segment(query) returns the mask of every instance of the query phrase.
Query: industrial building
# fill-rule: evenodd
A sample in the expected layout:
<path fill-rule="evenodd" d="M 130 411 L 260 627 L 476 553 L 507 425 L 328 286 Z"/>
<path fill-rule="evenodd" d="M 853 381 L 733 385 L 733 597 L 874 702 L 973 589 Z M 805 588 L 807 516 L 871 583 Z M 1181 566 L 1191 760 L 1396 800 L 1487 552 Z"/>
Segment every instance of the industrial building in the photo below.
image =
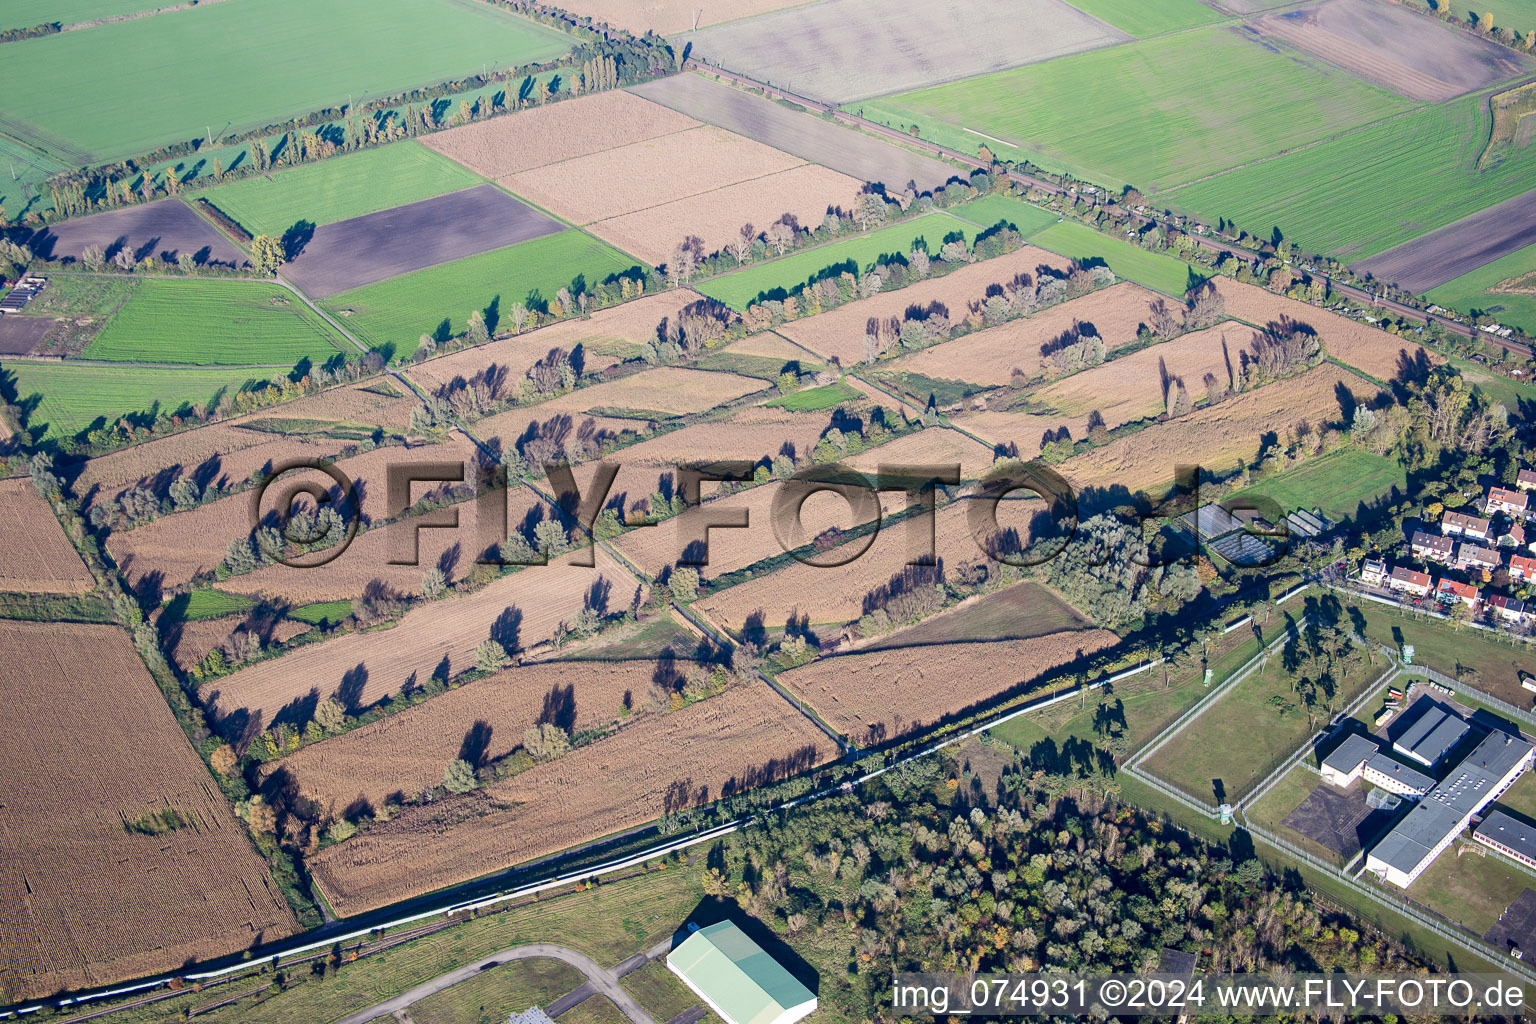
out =
<path fill-rule="evenodd" d="M 1417 715 L 1417 719 L 1394 741 L 1393 748 L 1396 752 L 1433 770 L 1469 730 L 1469 724 L 1456 712 L 1426 696 L 1421 696 L 1409 710 Z"/>
<path fill-rule="evenodd" d="M 699 928 L 667 955 L 667 967 L 728 1024 L 793 1024 L 817 1008 L 817 997 L 733 923 L 727 921 Z"/>
<path fill-rule="evenodd" d="M 1366 782 L 1398 795 L 1421 796 L 1434 786 L 1434 779 L 1388 756 L 1370 736 L 1352 733 L 1321 762 L 1321 774 L 1324 779 L 1342 788 L 1348 788 L 1358 779 L 1364 778 Z"/>
<path fill-rule="evenodd" d="M 1470 822 L 1471 818 L 1504 792 L 1532 763 L 1536 749 L 1518 736 L 1496 730 L 1484 738 L 1471 754 L 1414 806 L 1404 818 L 1367 854 L 1366 869 L 1398 887 L 1407 888 Z"/>
<path fill-rule="evenodd" d="M 1494 810 L 1488 814 L 1474 831 L 1473 838 L 1477 841 L 1531 869 L 1536 870 L 1536 829 L 1500 810 Z"/>

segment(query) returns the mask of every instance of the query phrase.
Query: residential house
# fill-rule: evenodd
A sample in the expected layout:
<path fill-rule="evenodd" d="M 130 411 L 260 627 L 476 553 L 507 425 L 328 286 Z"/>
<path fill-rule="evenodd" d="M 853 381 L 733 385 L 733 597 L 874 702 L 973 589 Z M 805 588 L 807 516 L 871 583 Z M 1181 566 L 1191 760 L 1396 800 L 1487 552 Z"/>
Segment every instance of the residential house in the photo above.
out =
<path fill-rule="evenodd" d="M 1450 603 L 1458 601 L 1475 610 L 1480 600 L 1479 590 L 1470 584 L 1462 583 L 1445 577 L 1438 581 L 1436 591 L 1438 597 L 1443 601 Z"/>
<path fill-rule="evenodd" d="M 1463 542 L 1457 548 L 1453 564 L 1456 568 L 1477 571 L 1485 569 L 1491 572 L 1501 567 L 1503 558 L 1497 551 L 1467 542 Z"/>
<path fill-rule="evenodd" d="M 1450 561 L 1454 544 L 1451 538 L 1427 533 L 1421 530 L 1415 530 L 1411 539 L 1411 549 L 1414 557 L 1424 560 L 1440 562 Z"/>
<path fill-rule="evenodd" d="M 1532 614 L 1524 602 L 1518 599 L 1495 595 L 1487 598 L 1485 602 L 1497 618 L 1509 624 L 1516 625 L 1525 624 L 1531 620 Z"/>
<path fill-rule="evenodd" d="M 1379 586 L 1385 583 L 1388 575 L 1388 571 L 1383 560 L 1365 560 L 1361 566 L 1360 573 L 1362 582 L 1370 585 Z"/>
<path fill-rule="evenodd" d="M 1486 519 L 1454 511 L 1446 511 L 1441 522 L 1441 532 L 1446 535 L 1457 535 L 1482 541 L 1488 540 L 1491 532 L 1491 522 Z"/>
<path fill-rule="evenodd" d="M 1524 518 L 1527 514 L 1529 493 L 1497 487 L 1490 487 L 1485 506 L 1486 514 L 1491 515 L 1502 512 L 1513 517 Z"/>
<path fill-rule="evenodd" d="M 1508 571 L 1512 578 L 1530 581 L 1536 579 L 1536 558 L 1517 554 L 1511 556 Z"/>
<path fill-rule="evenodd" d="M 1536 470 L 1528 469 L 1523 469 L 1519 471 L 1517 478 L 1516 486 L 1519 490 L 1528 491 L 1536 489 Z"/>
<path fill-rule="evenodd" d="M 1421 597 L 1427 595 L 1431 588 L 1431 579 L 1427 574 L 1402 567 L 1393 568 L 1388 584 L 1391 589 L 1416 595 Z"/>
<path fill-rule="evenodd" d="M 1512 547 L 1518 549 L 1528 549 L 1527 535 L 1523 525 L 1516 523 L 1511 525 L 1510 529 L 1498 537 L 1497 544 L 1501 547 Z"/>

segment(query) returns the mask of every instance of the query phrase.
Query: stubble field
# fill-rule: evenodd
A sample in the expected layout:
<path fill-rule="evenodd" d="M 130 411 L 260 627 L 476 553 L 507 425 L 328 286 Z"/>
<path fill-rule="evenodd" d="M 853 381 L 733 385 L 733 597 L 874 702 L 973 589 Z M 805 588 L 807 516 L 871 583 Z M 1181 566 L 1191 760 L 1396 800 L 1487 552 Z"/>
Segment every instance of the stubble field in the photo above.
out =
<path fill-rule="evenodd" d="M 340 914 L 351 915 L 424 893 L 655 819 L 666 812 L 691 806 L 821 764 L 837 754 L 831 740 L 763 684 L 752 681 L 673 713 L 645 717 L 610 738 L 578 748 L 555 761 L 466 795 L 411 808 L 310 859 L 310 868 L 331 906 Z"/>
<path fill-rule="evenodd" d="M 186 960 L 213 958 L 294 933 L 296 920 L 237 819 L 191 748 L 123 631 L 116 626 L 0 621 L 0 658 L 9 668 L 0 678 L 8 713 L 0 722 L 0 746 L 8 752 L 0 768 L 8 827 L 0 831 L 0 918 L 7 938 L 0 951 L 0 978 L 8 997 L 27 998 L 178 968 Z M 173 810 L 183 826 L 156 834 L 138 834 L 124 826 Z"/>
<path fill-rule="evenodd" d="M 597 413 L 607 410 L 646 414 L 660 414 L 660 418 L 702 412 L 765 389 L 766 385 L 761 379 L 732 374 L 677 367 L 655 367 L 611 381 L 584 387 L 542 403 L 533 409 L 558 412 Z"/>
<path fill-rule="evenodd" d="M 453 677 L 475 666 L 475 646 L 493 637 L 511 652 L 523 651 L 549 639 L 560 622 L 572 623 L 586 606 L 613 613 L 627 608 L 641 586 L 621 567 L 603 552 L 595 552 L 596 567 L 581 567 L 570 563 L 589 554 L 577 551 L 545 566 L 529 566 L 465 596 L 448 598 L 412 609 L 392 628 L 351 634 L 245 668 L 204 687 L 201 695 L 223 718 L 242 709 L 261 727 L 270 726 L 287 707 L 301 712 L 312 701 L 338 695 L 349 708 L 367 708 L 412 680 L 419 686 L 435 675 Z"/>
<path fill-rule="evenodd" d="M 52 509 L 27 479 L 0 480 L 0 535 L 5 536 L 4 557 L 0 559 L 0 590 L 71 594 L 83 593 L 93 588 L 95 582 L 76 550 L 69 542 Z"/>
<path fill-rule="evenodd" d="M 1084 629 L 1019 640 L 902 647 L 830 657 L 779 676 L 780 682 L 809 703 L 825 721 L 859 745 L 880 743 L 937 723 L 972 706 L 1019 687 L 1053 668 L 1117 643 L 1120 637 L 1108 630 Z"/>

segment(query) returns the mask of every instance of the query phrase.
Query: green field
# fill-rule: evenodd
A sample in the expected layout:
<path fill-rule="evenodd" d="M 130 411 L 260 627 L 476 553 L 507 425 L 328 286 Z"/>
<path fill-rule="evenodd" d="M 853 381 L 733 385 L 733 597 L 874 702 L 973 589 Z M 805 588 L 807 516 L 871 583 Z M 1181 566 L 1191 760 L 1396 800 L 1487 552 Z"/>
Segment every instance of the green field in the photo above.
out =
<path fill-rule="evenodd" d="M 1471 96 L 1362 128 L 1314 146 L 1155 195 L 1156 202 L 1211 221 L 1223 216 L 1247 231 L 1267 237 L 1277 228 L 1308 251 L 1322 252 L 1350 260 L 1362 259 L 1529 190 L 1536 179 L 1536 145 L 1509 149 L 1501 165 L 1479 172 L 1475 166 L 1490 131 L 1486 97 Z"/>
<path fill-rule="evenodd" d="M 415 1024 L 504 1024 L 510 1012 L 519 1012 L 531 1006 L 544 1006 L 582 984 L 586 979 L 580 971 L 561 961 L 547 957 L 513 961 L 486 971 L 411 1005 L 408 1011 Z"/>
<path fill-rule="evenodd" d="M 1142 38 L 1209 23 L 1222 17 L 1216 11 L 1197 0 L 1070 0 L 1073 6 L 1134 36 Z"/>
<path fill-rule="evenodd" d="M 1493 316 L 1503 323 L 1518 327 L 1531 335 L 1536 335 L 1536 244 L 1507 255 L 1432 290 L 1425 297 L 1444 306 L 1468 313 L 1475 309 Z M 1522 285 L 1527 291 L 1522 294 L 1502 294 L 1491 291 L 1503 281 L 1531 275 Z"/>
<path fill-rule="evenodd" d="M 1397 459 L 1381 456 L 1355 448 L 1347 448 L 1306 461 L 1296 468 L 1263 480 L 1230 496 L 1236 498 L 1264 495 L 1274 500 L 1286 511 L 1317 508 L 1334 521 L 1355 517 L 1362 502 L 1370 502 L 1396 489 L 1399 494 L 1407 494 L 1407 479 L 1405 470 Z"/>
<path fill-rule="evenodd" d="M 1296 53 L 1267 48 L 1226 27 L 1209 27 L 1152 40 L 1095 51 L 853 105 L 872 117 L 899 126 L 918 124 L 924 137 L 974 153 L 978 143 L 962 126 L 1004 141 L 1002 156 L 1022 156 L 1045 168 L 1068 172 L 1114 187 L 1131 183 L 1149 193 L 1292 148 L 1412 107 L 1409 102 Z"/>
<path fill-rule="evenodd" d="M 248 596 L 232 594 L 208 588 L 204 588 L 180 595 L 167 602 L 163 615 L 171 621 L 197 621 L 218 618 L 243 612 L 254 606 L 255 601 Z"/>
<path fill-rule="evenodd" d="M 1482 847 L 1475 847 L 1464 856 L 1457 856 L 1458 844 L 1454 844 L 1432 862 L 1407 890 L 1407 895 L 1452 920 L 1460 923 L 1480 934 L 1486 933 L 1499 919 L 1510 904 L 1527 888 L 1536 888 L 1536 876 L 1497 854 L 1479 855 Z"/>
<path fill-rule="evenodd" d="M 346 619 L 354 611 L 351 600 L 339 600 L 337 601 L 323 602 L 301 606 L 288 612 L 288 617 L 312 625 L 335 625 Z"/>
<path fill-rule="evenodd" d="M 411 139 L 333 159 L 306 164 L 271 176 L 249 178 L 214 189 L 204 196 L 251 233 L 280 236 L 303 220 L 318 226 L 429 198 L 483 182 L 479 176 Z"/>
<path fill-rule="evenodd" d="M 294 294 L 274 283 L 197 279 L 145 279 L 82 354 L 87 358 L 118 361 L 186 363 L 196 365 L 292 365 L 305 358 L 321 364 L 338 353 L 357 351 Z"/>
<path fill-rule="evenodd" d="M 43 315 L 59 317 L 103 317 L 111 314 L 121 307 L 139 288 L 145 279 L 131 276 L 110 274 L 94 275 L 59 273 L 50 276 L 47 288 L 27 306 L 24 315 Z"/>
<path fill-rule="evenodd" d="M 30 408 L 33 396 L 41 397 L 27 417 L 27 427 L 34 432 L 46 425 L 44 439 L 56 439 L 73 435 L 127 415 L 153 411 L 171 413 L 184 406 L 205 404 L 221 393 L 237 391 L 251 378 L 267 379 L 269 372 L 218 368 L 157 369 L 132 367 L 109 367 L 13 362 L 4 365 L 5 375 L 13 378 L 17 397 L 24 408 Z"/>
<path fill-rule="evenodd" d="M 802 412 L 820 411 L 858 400 L 864 397 L 862 393 L 841 380 L 834 384 L 797 391 L 768 402 L 767 406 Z"/>
<path fill-rule="evenodd" d="M 8 0 L 0 9 L 0 30 L 31 27 L 50 22 L 58 22 L 67 25 L 172 6 L 180 0 Z"/>
<path fill-rule="evenodd" d="M 925 240 L 929 254 L 937 254 L 948 235 L 961 234 L 970 242 L 978 232 L 976 225 L 938 210 L 876 231 L 804 250 L 782 258 L 740 270 L 696 285 L 696 290 L 739 310 L 744 309 L 761 295 L 780 297 L 779 293 L 790 293 L 823 271 L 844 264 L 857 264 L 861 271 L 873 265 L 881 256 L 897 254 L 905 257 L 919 238 Z"/>
<path fill-rule="evenodd" d="M 0 134 L 0 203 L 4 204 L 7 220 L 19 220 L 28 213 L 51 208 L 52 200 L 45 183 L 51 175 L 67 169 L 64 164 Z"/>
<path fill-rule="evenodd" d="M 503 323 L 511 306 L 519 301 L 534 306 L 530 296 L 545 304 L 580 274 L 590 286 L 638 265 L 632 258 L 576 229 L 439 265 L 332 296 L 322 304 L 341 318 L 348 328 L 373 349 L 409 356 L 422 333 L 435 333 L 447 319 L 450 334 L 465 331 L 470 312 L 496 304 Z"/>
<path fill-rule="evenodd" d="M 945 212 L 969 221 L 983 228 L 989 228 L 1001 222 L 1007 223 L 1027 238 L 1043 228 L 1058 222 L 1060 218 L 1056 213 L 1034 205 L 1014 196 L 992 193 L 977 199 L 947 208 Z"/>
<path fill-rule="evenodd" d="M 1362 603 L 1349 608 L 1350 619 L 1366 637 L 1395 650 L 1402 643 L 1415 646 L 1415 662 L 1456 678 L 1464 668 L 1477 672 L 1475 687 L 1516 706 L 1531 707 L 1531 694 L 1520 687 L 1519 676 L 1520 671 L 1536 672 L 1536 650 L 1524 645 L 1517 647 L 1490 639 L 1485 632 L 1469 629 L 1458 631 L 1442 620 L 1411 618 L 1408 614 L 1374 603 Z"/>
<path fill-rule="evenodd" d="M 1457 13 L 1463 15 L 1469 10 L 1480 14 L 1485 10 L 1493 14 L 1495 26 L 1514 29 L 1522 34 L 1536 28 L 1536 0 L 1474 0 L 1469 4 L 1465 4 L 1457 8 Z"/>
<path fill-rule="evenodd" d="M 70 162 L 85 163 L 140 153 L 167 143 L 261 126 L 314 110 L 375 98 L 481 71 L 484 64 L 500 67 L 555 58 L 572 47 L 572 37 L 473 0 L 332 0 L 320 5 L 298 0 L 240 0 L 8 44 L 0 50 L 0 90 L 8 131 Z M 129 83 L 139 84 L 131 104 L 102 102 Z"/>
<path fill-rule="evenodd" d="M 1128 242 L 1099 232 L 1079 222 L 1063 221 L 1040 230 L 1030 237 L 1030 243 L 1068 257 L 1080 260 L 1102 259 L 1119 278 L 1129 280 L 1165 294 L 1181 299 L 1192 285 L 1190 265 L 1174 257 L 1145 250 Z"/>

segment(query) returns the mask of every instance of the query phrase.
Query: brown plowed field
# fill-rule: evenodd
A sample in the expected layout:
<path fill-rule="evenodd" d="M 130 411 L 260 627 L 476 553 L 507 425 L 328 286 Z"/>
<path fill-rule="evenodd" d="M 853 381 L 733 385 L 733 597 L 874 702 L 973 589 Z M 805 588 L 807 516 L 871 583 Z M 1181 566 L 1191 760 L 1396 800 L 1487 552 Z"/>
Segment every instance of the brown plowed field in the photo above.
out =
<path fill-rule="evenodd" d="M 743 223 L 753 223 L 760 232 L 787 212 L 795 215 L 803 225 L 818 225 L 830 207 L 850 208 L 863 184 L 858 180 L 820 166 L 807 164 L 598 222 L 588 227 L 592 234 L 655 265 L 669 261 L 672 249 L 688 235 L 701 237 L 706 253 L 720 250 L 737 235 Z"/>
<path fill-rule="evenodd" d="M 676 712 L 644 717 L 612 737 L 575 749 L 558 760 L 468 794 L 413 807 L 310 859 L 309 868 L 337 914 L 351 915 L 447 886 L 653 820 L 668 811 L 696 804 L 828 761 L 837 749 L 820 731 L 762 683 L 751 682 Z"/>
<path fill-rule="evenodd" d="M 1201 401 L 1206 393 L 1205 374 L 1212 374 L 1222 386 L 1230 388 L 1229 359 L 1236 366 L 1240 352 L 1247 350 L 1256 334 L 1252 328 L 1232 321 L 1217 327 L 1184 335 L 1168 342 L 1157 344 L 1068 377 L 1032 393 L 1032 401 L 1051 408 L 1064 417 L 1083 417 L 1095 410 L 1101 413 L 1108 429 L 1165 412 L 1164 381 L 1169 378 L 1182 378 L 1191 400 Z"/>
<path fill-rule="evenodd" d="M 64 532 L 52 509 L 27 479 L 0 480 L 0 537 L 4 538 L 3 554 L 0 558 L 0 590 L 72 594 L 81 594 L 93 588 L 95 581 Z"/>
<path fill-rule="evenodd" d="M 578 389 L 552 399 L 530 409 L 557 412 L 584 413 L 609 409 L 630 412 L 652 412 L 675 416 L 699 413 L 769 387 L 762 379 L 729 373 L 698 370 L 676 367 L 656 367 L 615 380 Z"/>
<path fill-rule="evenodd" d="M 565 320 L 524 334 L 501 338 L 488 344 L 427 361 L 411 367 L 406 374 L 427 392 L 434 393 L 457 382 L 485 382 L 491 385 L 492 398 L 504 397 L 507 387 L 516 385 L 532 366 L 556 348 L 570 352 L 580 345 L 583 355 L 583 372 L 596 372 L 623 360 L 628 350 L 657 339 L 657 328 L 664 319 L 675 317 L 680 309 L 703 297 L 687 288 L 647 296 L 599 311 L 586 319 Z"/>
<path fill-rule="evenodd" d="M 843 306 L 831 311 L 783 325 L 778 329 L 780 333 L 826 358 L 835 358 L 847 366 L 862 361 L 866 322 L 871 317 L 901 317 L 910 306 L 926 306 L 938 301 L 947 307 L 952 323 L 963 320 L 973 305 L 980 306 L 990 285 L 1003 283 L 1022 273 L 1034 276 L 1041 265 L 1062 269 L 1070 265 L 1068 258 L 1027 245 L 1012 253 L 971 264 L 941 278 L 928 280 Z"/>
<path fill-rule="evenodd" d="M 701 8 L 692 3 L 685 3 L 680 0 L 654 0 L 638 4 L 628 0 L 574 0 L 568 10 L 625 29 L 638 36 L 651 30 L 664 37 L 701 27 L 753 16 L 795 5 L 804 0 L 728 0 Z"/>
<path fill-rule="evenodd" d="M 1136 284 L 1122 282 L 1029 316 L 943 343 L 881 365 L 882 369 L 911 372 L 938 379 L 960 380 L 981 385 L 1006 386 L 1013 378 L 1016 368 L 1028 378 L 1044 372 L 1048 361 L 1040 349 L 1077 325 L 1091 325 L 1110 350 L 1135 342 L 1138 328 L 1150 319 L 1150 305 L 1160 297 Z"/>
<path fill-rule="evenodd" d="M 624 91 L 607 91 L 486 120 L 421 137 L 421 143 L 488 178 L 499 178 L 529 169 L 696 127 L 701 122 Z"/>
<path fill-rule="evenodd" d="M 793 562 L 771 573 L 730 588 L 697 602 L 700 610 L 731 630 L 740 630 L 752 617 L 759 617 L 763 626 L 770 629 L 782 626 L 792 616 L 807 616 L 812 625 L 840 625 L 858 619 L 866 610 L 866 597 L 903 573 L 910 558 L 919 553 L 910 542 L 909 529 L 916 530 L 923 519 L 885 526 L 863 554 L 840 566 L 828 567 Z M 965 499 L 936 511 L 935 550 L 947 576 L 987 558 L 970 532 Z M 868 542 L 865 537 L 849 542 L 844 555 L 851 555 Z M 999 516 L 1003 526 L 1023 525 L 1025 520 L 1012 521 L 1005 510 Z"/>
<path fill-rule="evenodd" d="M 507 648 L 522 651 L 549 639 L 560 622 L 572 622 L 596 594 L 609 612 L 621 611 L 631 603 L 640 584 L 607 555 L 598 550 L 594 568 L 568 564 L 582 553 L 571 554 L 549 565 L 528 567 L 470 594 L 416 607 L 392 628 L 350 634 L 245 668 L 204 687 L 203 696 L 224 716 L 243 708 L 264 727 L 287 705 L 304 705 L 312 697 L 323 699 L 339 693 L 349 706 L 366 707 L 397 691 L 413 676 L 419 685 L 437 673 L 452 676 L 473 667 L 475 646 L 495 634 Z"/>
<path fill-rule="evenodd" d="M 1383 331 L 1300 301 L 1273 294 L 1265 289 L 1240 283 L 1228 278 L 1216 277 L 1215 281 L 1218 292 L 1223 297 L 1227 314 L 1262 327 L 1286 317 L 1309 326 L 1316 330 L 1331 356 L 1378 380 L 1389 381 L 1396 379 L 1403 365 L 1425 359 L 1432 363 L 1442 363 L 1442 358 L 1414 342 L 1398 338 Z"/>
<path fill-rule="evenodd" d="M 297 457 L 320 457 L 333 454 L 352 443 L 323 437 L 312 440 L 244 426 L 283 419 L 317 420 L 342 425 L 352 424 L 378 426 L 394 432 L 404 431 L 417 401 L 410 395 L 391 397 L 369 389 L 397 386 L 378 381 L 338 388 L 234 419 L 135 445 L 87 462 L 73 485 L 73 491 L 87 506 L 103 499 L 112 500 L 126 490 L 141 483 L 161 491 L 181 472 L 191 473 L 202 485 L 242 483 L 270 464 Z"/>
<path fill-rule="evenodd" d="M 149 583 L 160 590 L 186 584 L 199 573 L 213 570 L 224 558 L 231 539 L 250 535 L 253 492 L 243 492 L 179 513 L 161 517 L 133 530 L 112 532 L 106 547 L 135 590 Z M 356 483 L 366 521 L 388 516 L 387 471 L 391 465 L 474 462 L 477 450 L 467 439 L 456 433 L 440 444 L 415 447 L 387 446 L 335 463 L 338 468 Z M 274 484 L 263 502 L 264 511 L 273 509 L 282 488 L 292 481 L 314 482 L 330 488 L 333 482 L 318 470 L 288 473 Z M 360 567 L 361 559 L 350 559 L 359 551 L 349 550 L 323 569 L 287 571 L 293 578 L 344 568 L 349 561 Z M 418 498 L 432 489 L 431 485 L 415 484 L 412 493 Z M 424 531 L 423 538 L 443 531 Z M 364 534 L 353 543 L 362 546 Z M 303 581 L 291 581 L 302 588 Z M 465 475 L 472 475 L 472 464 Z"/>
<path fill-rule="evenodd" d="M 708 124 L 695 128 L 594 153 L 502 178 L 500 183 L 513 192 L 577 224 L 584 225 L 665 204 L 802 165 L 805 161 L 765 145 Z"/>
<path fill-rule="evenodd" d="M 649 686 L 658 675 L 666 681 L 677 668 L 652 661 L 606 662 L 599 671 L 587 662 L 551 662 L 510 669 L 471 683 L 373 723 L 313 745 L 262 767 L 263 779 L 278 771 L 287 771 L 303 796 L 318 801 L 326 815 L 339 815 L 359 800 L 377 809 L 394 793 L 410 798 L 441 784 L 446 763 L 466 752 L 466 741 L 482 763 L 499 759 L 520 746 L 526 729 L 544 720 L 570 731 L 602 727 L 620 719 L 627 698 L 636 715 L 641 715 Z"/>
<path fill-rule="evenodd" d="M 8 999 L 24 999 L 176 969 L 186 961 L 214 958 L 285 937 L 298 929 L 294 916 L 201 760 L 193 751 L 128 639 L 117 626 L 0 621 L 0 691 L 8 713 L 0 717 L 0 792 L 5 793 L 0 845 L 0 979 Z M 157 835 L 130 833 L 124 823 L 172 809 L 189 825 Z"/>
<path fill-rule="evenodd" d="M 1216 472 L 1233 468 L 1239 460 L 1253 459 L 1258 453 L 1261 435 L 1274 431 L 1283 440 L 1304 422 L 1314 430 L 1342 418 L 1337 388 L 1342 385 L 1363 402 L 1379 393 L 1374 385 L 1334 364 L 1326 362 L 1297 377 L 1276 382 L 1178 418 L 1121 438 L 1068 460 L 1059 469 L 1077 488 L 1122 486 L 1134 492 L 1172 482 L 1176 464 L 1194 465 Z"/>
<path fill-rule="evenodd" d="M 1023 640 L 954 643 L 937 646 L 909 646 L 826 658 L 779 676 L 781 682 L 812 706 L 823 719 L 858 744 L 876 744 L 932 724 L 995 696 L 1020 687 L 1054 667 L 1117 643 L 1120 637 L 1107 630 L 1089 629 L 1056 633 Z"/>

